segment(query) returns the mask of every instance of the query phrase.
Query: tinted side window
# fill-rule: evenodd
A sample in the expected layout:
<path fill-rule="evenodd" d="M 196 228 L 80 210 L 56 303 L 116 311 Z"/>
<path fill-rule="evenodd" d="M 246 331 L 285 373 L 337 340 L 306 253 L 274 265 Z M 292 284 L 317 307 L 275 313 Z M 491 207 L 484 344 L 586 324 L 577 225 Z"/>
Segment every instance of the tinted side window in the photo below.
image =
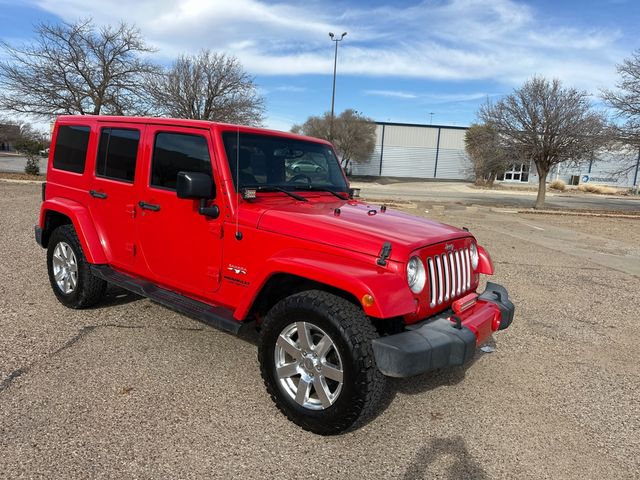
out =
<path fill-rule="evenodd" d="M 73 126 L 66 125 L 58 127 L 53 162 L 53 168 L 78 173 L 84 173 L 85 163 L 89 139 L 90 127 L 86 126 Z"/>
<path fill-rule="evenodd" d="M 140 134 L 138 130 L 110 128 L 104 128 L 101 132 L 97 159 L 96 164 L 96 175 L 102 177 L 130 182 L 134 180 L 136 161 Z"/>
<path fill-rule="evenodd" d="M 152 164 L 151 181 L 151 186 L 175 190 L 178 172 L 184 171 L 205 173 L 211 175 L 211 164 L 207 142 L 204 136 L 178 133 L 157 133 L 155 141 Z"/>

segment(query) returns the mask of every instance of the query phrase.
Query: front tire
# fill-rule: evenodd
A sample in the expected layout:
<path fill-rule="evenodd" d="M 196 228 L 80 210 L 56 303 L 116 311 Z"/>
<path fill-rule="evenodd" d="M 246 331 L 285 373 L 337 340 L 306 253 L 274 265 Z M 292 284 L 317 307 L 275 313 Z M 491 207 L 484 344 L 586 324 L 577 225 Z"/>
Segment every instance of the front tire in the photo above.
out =
<path fill-rule="evenodd" d="M 374 413 L 384 388 L 384 377 L 375 365 L 371 341 L 378 336 L 374 327 L 361 309 L 345 299 L 323 291 L 312 290 L 293 295 L 282 300 L 271 309 L 262 325 L 258 355 L 263 379 L 268 391 L 278 408 L 292 421 L 304 429 L 322 435 L 338 434 L 355 427 L 362 423 Z"/>
<path fill-rule="evenodd" d="M 103 280 L 93 276 L 90 270 L 90 264 L 87 262 L 73 225 L 63 225 L 54 230 L 49 240 L 47 254 L 47 263 L 49 279 L 54 293 L 60 302 L 70 308 L 78 309 L 90 307 L 98 303 L 103 297 L 108 284 Z"/>

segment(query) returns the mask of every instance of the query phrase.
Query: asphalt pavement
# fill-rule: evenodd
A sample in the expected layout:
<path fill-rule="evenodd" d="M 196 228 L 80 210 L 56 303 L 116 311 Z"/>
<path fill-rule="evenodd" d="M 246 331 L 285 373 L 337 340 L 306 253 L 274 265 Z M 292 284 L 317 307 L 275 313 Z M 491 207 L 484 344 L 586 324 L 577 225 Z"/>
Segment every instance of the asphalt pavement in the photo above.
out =
<path fill-rule="evenodd" d="M 536 191 L 517 188 L 493 189 L 480 189 L 470 183 L 456 182 L 434 182 L 430 181 L 416 182 L 407 181 L 388 183 L 380 183 L 373 181 L 353 181 L 351 186 L 361 188 L 361 195 L 366 198 L 418 201 L 437 203 L 456 203 L 462 205 L 474 205 L 497 206 L 520 208 L 532 208 L 537 195 Z M 545 208 L 561 209 L 604 211 L 640 212 L 640 196 L 603 195 L 573 191 L 560 192 L 546 191 Z"/>
<path fill-rule="evenodd" d="M 23 173 L 25 168 L 26 160 L 24 156 L 13 154 L 9 154 L 2 152 L 4 153 L 0 153 L 0 172 L 8 172 Z M 47 169 L 48 157 L 40 157 L 40 173 L 45 174 Z"/>
<path fill-rule="evenodd" d="M 478 351 L 471 365 L 403 380 L 391 379 L 378 415 L 361 429 L 335 437 L 321 437 L 305 432 L 286 420 L 271 403 L 260 378 L 254 336 L 237 339 L 146 300 L 112 288 L 105 302 L 89 310 L 69 310 L 56 301 L 46 276 L 45 253 L 32 239 L 41 195 L 38 186 L 0 182 L 0 352 L 0 478 L 240 478 L 361 479 L 365 478 L 530 479 L 640 478 L 640 368 L 638 308 L 640 293 L 640 222 L 630 219 L 500 214 L 486 208 L 465 208 L 454 204 L 435 210 L 419 202 L 409 211 L 470 229 L 493 256 L 496 272 L 492 280 L 507 286 L 517 309 L 513 326 L 492 336 L 493 354 Z"/>

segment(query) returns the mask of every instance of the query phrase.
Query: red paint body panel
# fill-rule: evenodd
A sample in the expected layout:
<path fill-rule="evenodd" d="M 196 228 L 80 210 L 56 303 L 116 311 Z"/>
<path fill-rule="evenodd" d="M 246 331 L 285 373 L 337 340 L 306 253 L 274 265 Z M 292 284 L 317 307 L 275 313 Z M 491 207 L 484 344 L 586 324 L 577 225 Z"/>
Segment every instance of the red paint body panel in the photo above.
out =
<path fill-rule="evenodd" d="M 416 322 L 449 308 L 454 297 L 436 306 L 429 306 L 429 285 L 419 294 L 413 294 L 407 286 L 406 265 L 412 254 L 424 258 L 442 253 L 446 243 L 462 249 L 475 240 L 467 231 L 389 209 L 384 212 L 376 205 L 350 200 L 341 200 L 328 193 L 300 192 L 309 201 L 301 202 L 280 193 L 258 193 L 257 200 L 245 201 L 235 193 L 221 135 L 227 131 L 273 135 L 328 144 L 324 141 L 281 132 L 201 121 L 123 117 L 64 116 L 58 118 L 54 129 L 47 176 L 46 200 L 42 206 L 40 226 L 44 228 L 44 216 L 49 209 L 71 217 L 89 262 L 104 264 L 206 302 L 230 308 L 238 320 L 245 319 L 262 288 L 273 276 L 281 273 L 295 275 L 345 291 L 360 301 L 365 293 L 374 297 L 374 305 L 364 308 L 368 315 L 379 318 L 403 317 L 407 323 Z M 215 203 L 222 213 L 214 219 L 198 214 L 198 201 L 178 198 L 174 191 L 150 187 L 150 171 L 155 134 L 159 131 L 189 133 L 205 136 L 208 144 L 216 193 Z M 108 126 L 139 129 L 141 133 L 134 184 L 96 178 L 95 169 L 100 127 Z M 84 174 L 76 174 L 52 168 L 58 127 L 65 124 L 90 126 L 91 130 Z M 493 273 L 489 255 L 479 246 L 480 266 L 470 279 L 470 291 L 476 291 L 479 273 Z M 392 243 L 391 255 L 384 266 L 376 263 L 384 242 Z M 160 211 L 141 210 L 137 204 L 141 201 L 160 205 Z M 108 200 L 97 200 L 89 195 L 89 189 L 108 193 Z M 481 337 L 486 330 L 484 321 L 470 319 Z M 242 232 L 242 240 L 236 238 L 236 231 Z"/>
<path fill-rule="evenodd" d="M 98 264 L 107 263 L 107 259 L 102 248 L 100 238 L 95 228 L 93 220 L 90 215 L 88 209 L 76 201 L 60 197 L 55 197 L 43 202 L 41 209 L 39 224 L 42 229 L 45 225 L 45 219 L 48 212 L 58 212 L 70 218 L 75 229 L 88 262 Z"/>
<path fill-rule="evenodd" d="M 478 300 L 474 306 L 466 310 L 459 315 L 463 326 L 468 327 L 475 335 L 477 340 L 475 344 L 479 345 L 486 341 L 499 326 L 499 321 L 501 317 L 501 313 L 499 307 L 492 303 L 482 300 Z"/>
<path fill-rule="evenodd" d="M 470 236 L 467 232 L 447 225 L 388 209 L 384 213 L 379 210 L 379 205 L 364 204 L 356 201 L 339 201 L 336 197 L 333 201 L 314 204 L 293 204 L 287 201 L 284 205 L 274 207 L 265 212 L 260 220 L 258 228 L 329 245 L 342 249 L 361 251 L 377 255 L 385 241 L 390 241 L 393 247 L 390 259 L 398 261 L 405 261 L 412 251 L 429 244 L 438 243 L 461 237 Z M 334 214 L 334 208 L 340 208 L 340 215 Z"/>

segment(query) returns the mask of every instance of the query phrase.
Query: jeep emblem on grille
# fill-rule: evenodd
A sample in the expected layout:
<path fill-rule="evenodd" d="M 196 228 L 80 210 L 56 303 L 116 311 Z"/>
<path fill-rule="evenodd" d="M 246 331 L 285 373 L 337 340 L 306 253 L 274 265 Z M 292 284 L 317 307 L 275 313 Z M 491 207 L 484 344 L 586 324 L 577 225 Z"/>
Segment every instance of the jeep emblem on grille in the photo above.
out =
<path fill-rule="evenodd" d="M 448 251 L 452 251 L 454 247 L 453 244 L 446 244 L 445 246 L 445 250 Z"/>

